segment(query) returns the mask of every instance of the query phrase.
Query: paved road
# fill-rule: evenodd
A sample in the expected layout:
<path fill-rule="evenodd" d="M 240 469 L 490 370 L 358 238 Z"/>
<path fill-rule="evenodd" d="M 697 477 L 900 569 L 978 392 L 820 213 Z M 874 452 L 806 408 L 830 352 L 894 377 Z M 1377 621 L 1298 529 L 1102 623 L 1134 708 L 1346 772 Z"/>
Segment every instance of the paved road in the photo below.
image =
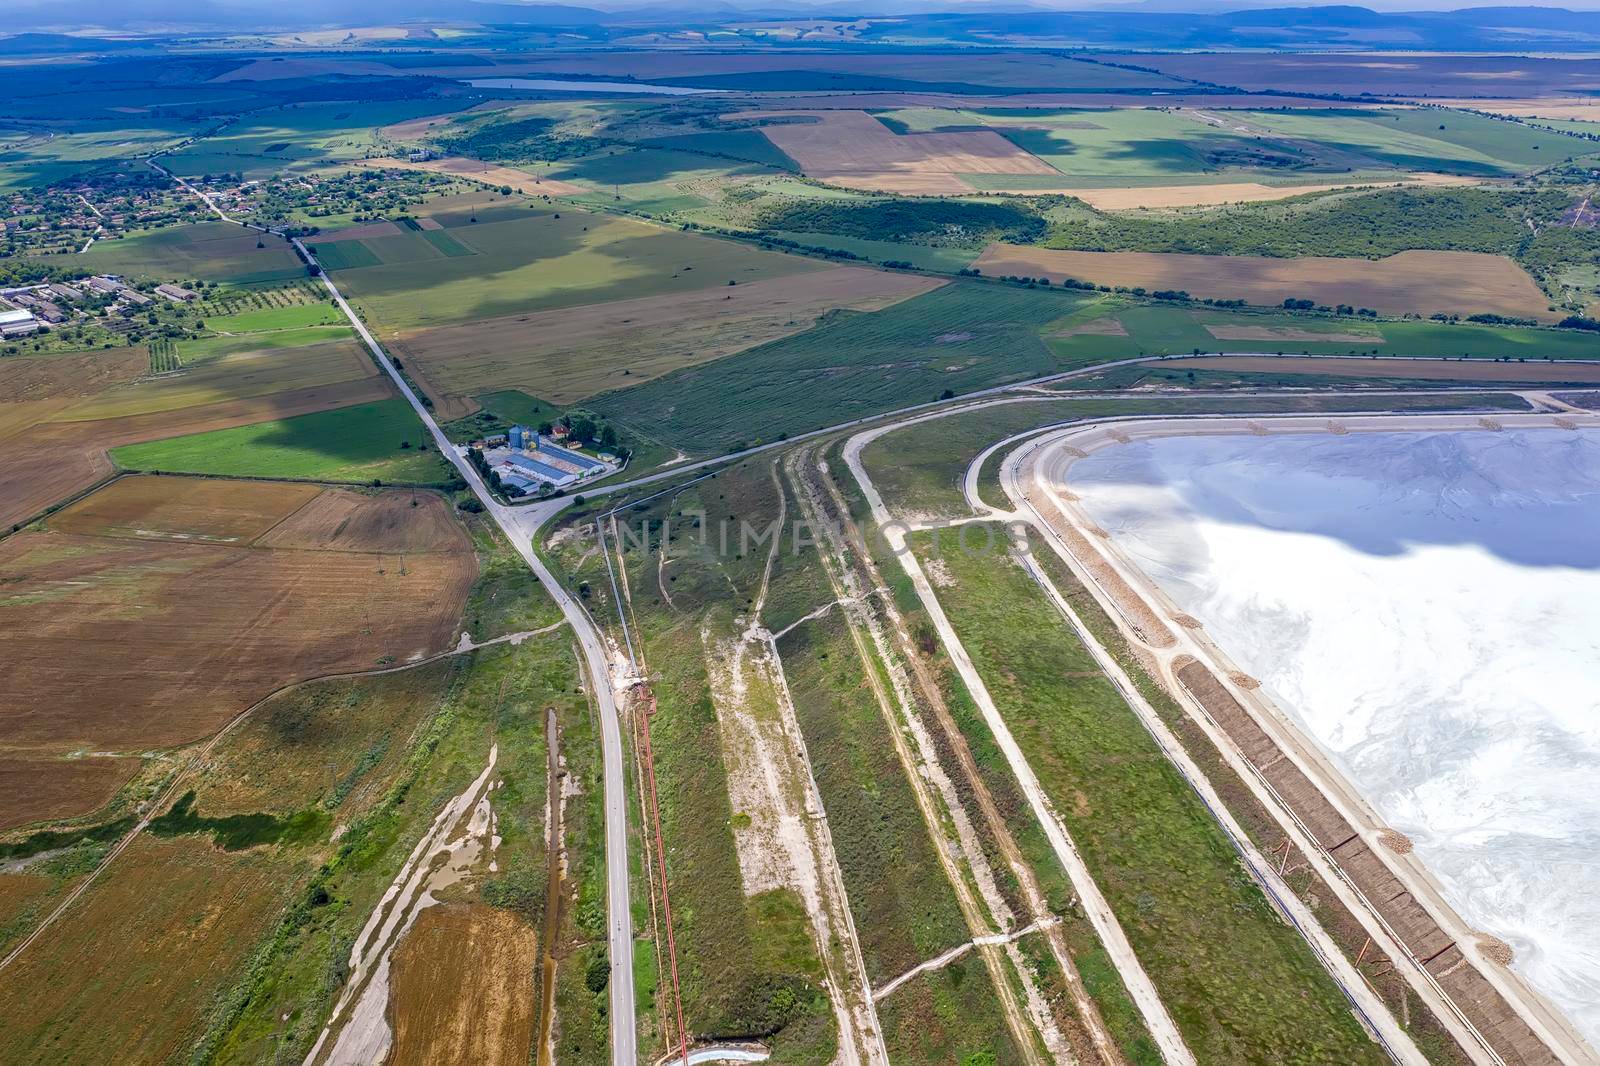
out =
<path fill-rule="evenodd" d="M 320 277 L 342 312 L 430 432 L 440 452 L 454 464 L 517 551 L 561 609 L 579 639 L 591 685 L 600 711 L 604 784 L 609 956 L 611 965 L 609 1013 L 612 1055 L 614 1066 L 636 1066 L 638 1059 L 627 838 L 625 773 L 619 713 L 608 651 L 600 632 L 582 605 L 567 592 L 533 548 L 536 531 L 567 503 L 564 499 L 513 509 L 497 502 L 475 469 L 459 453 L 325 271 Z M 298 239 L 293 242 L 311 263 L 316 260 Z"/>

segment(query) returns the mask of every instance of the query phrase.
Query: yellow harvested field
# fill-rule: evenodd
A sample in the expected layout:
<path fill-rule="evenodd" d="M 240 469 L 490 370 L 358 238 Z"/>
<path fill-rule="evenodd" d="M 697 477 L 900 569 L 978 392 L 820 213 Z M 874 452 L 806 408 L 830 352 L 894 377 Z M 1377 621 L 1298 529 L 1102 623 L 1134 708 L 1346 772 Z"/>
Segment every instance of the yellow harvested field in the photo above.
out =
<path fill-rule="evenodd" d="M 1368 333 L 1318 332 L 1285 327 L 1206 325 L 1205 329 L 1219 340 L 1315 342 L 1337 343 L 1372 344 L 1383 343 L 1382 333 L 1375 329 Z"/>
<path fill-rule="evenodd" d="M 42 530 L 28 530 L 0 541 L 0 562 L 8 580 L 0 606 L 0 753 L 30 764 L 33 781 L 52 779 L 66 754 L 80 750 L 134 753 L 186 744 L 209 735 L 256 700 L 289 682 L 425 656 L 450 648 L 477 568 L 471 541 L 441 496 L 397 490 L 371 493 L 264 482 L 136 476 L 123 478 L 52 516 Z M 99 806 L 120 782 L 105 775 L 80 781 L 52 817 Z M 7 786 L 26 792 L 30 768 L 19 763 L 6 776 Z"/>
<path fill-rule="evenodd" d="M 1205 207 L 1236 203 L 1273 201 L 1311 193 L 1353 188 L 1388 188 L 1416 185 L 1436 186 L 1481 184 L 1478 179 L 1463 176 L 1426 173 L 1412 175 L 1408 181 L 1380 184 L 1366 183 L 1320 184 L 1271 186 L 1253 182 L 1117 188 L 1066 188 L 1047 190 L 1026 190 L 1030 193 L 1050 192 L 1073 196 L 1100 210 L 1121 210 Z"/>
<path fill-rule="evenodd" d="M 941 280 L 856 267 L 838 267 L 744 284 L 521 314 L 403 333 L 390 342 L 438 405 L 442 416 L 458 416 L 474 410 L 470 396 L 499 389 L 520 388 L 553 404 L 570 404 L 605 390 L 638 385 L 681 367 L 711 361 L 808 328 L 821 314 L 832 309 L 877 310 L 943 285 Z"/>
<path fill-rule="evenodd" d="M 460 551 L 466 547 L 462 531 L 448 507 L 412 505 L 409 493 L 374 494 L 335 487 L 319 491 L 317 486 L 305 486 L 312 489 L 309 501 L 275 524 L 256 541 L 256 547 L 305 550 L 416 553 Z"/>
<path fill-rule="evenodd" d="M 958 175 L 965 174 L 1051 175 L 1059 172 L 992 130 L 966 132 L 897 134 L 862 110 L 831 111 L 746 111 L 724 116 L 730 120 L 783 119 L 788 121 L 761 126 L 761 132 L 777 147 L 799 163 L 806 176 L 842 186 L 877 191 L 929 194 L 973 192 L 975 188 Z"/>
<path fill-rule="evenodd" d="M 591 192 L 588 188 L 572 183 L 539 176 L 517 168 L 487 163 L 462 157 L 449 157 L 433 160 L 415 162 L 386 157 L 355 161 L 361 165 L 380 168 L 425 171 L 463 178 L 493 186 L 507 186 L 521 193 L 538 196 L 562 196 Z"/>
<path fill-rule="evenodd" d="M 1444 100 L 1426 102 L 1449 107 L 1460 107 L 1519 117 L 1600 122 L 1600 96 L 1574 97 Z"/>
<path fill-rule="evenodd" d="M 38 398 L 0 403 L 0 524 L 9 525 L 31 516 L 114 472 L 106 450 L 120 445 L 307 414 L 393 396 L 389 383 L 354 342 L 333 342 L 296 349 L 238 353 L 157 377 L 138 379 L 141 368 L 148 370 L 148 356 L 143 348 L 6 360 L 21 373 L 0 379 L 0 394 L 13 389 Z"/>
<path fill-rule="evenodd" d="M 9 1063 L 154 1063 L 187 1059 L 215 1008 L 219 990 L 232 987 L 261 936 L 273 927 L 301 877 L 310 876 L 310 865 L 291 866 L 272 847 L 227 853 L 205 841 L 141 834 L 35 946 L 18 957 L 6 973 L 6 994 L 0 997 L 0 1032 L 7 1034 L 0 1057 Z"/>
<path fill-rule="evenodd" d="M 4 363 L 4 373 L 0 373 L 0 403 L 8 405 L 93 395 L 113 386 L 128 383 L 149 371 L 149 357 L 143 346 L 57 355 L 9 356 Z"/>
<path fill-rule="evenodd" d="M 1357 378 L 1386 378 L 1447 381 L 1600 384 L 1600 365 L 1564 361 L 1513 363 L 1498 363 L 1487 359 L 1447 360 L 1372 358 L 1314 358 L 1259 356 L 1219 356 L 1183 359 L 1183 368 L 1271 374 L 1297 374 Z"/>
<path fill-rule="evenodd" d="M 1407 251 L 1380 260 L 1322 257 L 1285 258 L 1120 252 L 1105 253 L 1053 250 L 996 243 L 988 248 L 974 265 L 986 276 L 1045 276 L 1055 283 L 1072 278 L 1104 285 L 1187 291 L 1196 298 L 1243 299 L 1257 305 L 1277 305 L 1287 298 L 1310 299 L 1325 305 L 1348 304 L 1390 314 L 1471 314 L 1487 312 L 1553 322 L 1545 295 L 1526 272 L 1508 257 L 1469 252 Z"/>
<path fill-rule="evenodd" d="M 227 543 L 250 542 L 282 523 L 324 492 L 317 485 L 262 482 L 243 492 L 236 483 L 224 480 L 182 479 L 172 482 L 143 477 L 125 477 L 49 518 L 50 528 L 66 533 Z"/>
<path fill-rule="evenodd" d="M 537 1000 L 532 990 L 537 959 L 537 932 L 508 910 L 482 904 L 433 906 L 424 911 L 396 950 L 388 1014 L 393 1019 L 394 1041 L 386 1066 L 432 1066 L 439 1063 L 522 1064 L 529 1062 Z"/>
<path fill-rule="evenodd" d="M 334 385 L 376 376 L 377 369 L 358 342 L 341 340 L 293 348 L 234 353 L 197 364 L 180 371 L 107 390 L 75 407 L 55 421 L 91 421 L 191 408 L 226 400 L 236 400 L 300 389 Z"/>

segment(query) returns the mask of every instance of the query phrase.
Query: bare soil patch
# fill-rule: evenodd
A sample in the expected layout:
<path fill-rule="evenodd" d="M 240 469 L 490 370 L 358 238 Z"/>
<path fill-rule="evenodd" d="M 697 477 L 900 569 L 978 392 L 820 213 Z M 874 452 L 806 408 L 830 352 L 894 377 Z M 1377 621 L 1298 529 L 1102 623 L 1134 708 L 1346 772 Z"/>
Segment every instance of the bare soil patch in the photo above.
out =
<path fill-rule="evenodd" d="M 387 1066 L 431 1066 L 438 1063 L 526 1064 L 530 1059 L 536 1002 L 533 992 L 533 976 L 537 960 L 537 933 L 508 910 L 477 904 L 436 906 L 423 911 L 396 951 L 389 1005 L 395 1035 Z"/>
<path fill-rule="evenodd" d="M 395 223 L 388 221 L 378 221 L 317 234 L 314 240 L 318 243 L 333 243 L 342 241 L 402 235 L 404 231 Z"/>
<path fill-rule="evenodd" d="M 360 165 L 380 168 L 425 171 L 465 178 L 493 186 L 507 186 L 521 193 L 538 196 L 562 196 L 589 192 L 588 188 L 572 183 L 535 175 L 523 170 L 460 157 L 450 157 L 434 160 L 415 162 L 385 157 L 357 161 Z"/>
<path fill-rule="evenodd" d="M 1111 317 L 1107 317 L 1076 324 L 1051 333 L 1050 337 L 1063 338 L 1083 335 L 1102 336 L 1129 336 L 1128 332 L 1121 320 Z"/>
<path fill-rule="evenodd" d="M 804 330 L 829 309 L 876 310 L 943 285 L 941 280 L 853 267 L 841 267 L 738 285 L 514 315 L 401 334 L 392 344 L 444 412 L 471 405 L 470 396 L 494 389 L 519 388 L 555 404 L 573 403 L 602 391 L 641 384 L 676 369 L 717 359 Z"/>
<path fill-rule="evenodd" d="M 1205 329 L 1214 337 L 1220 340 L 1283 341 L 1345 343 L 1382 343 L 1382 335 L 1376 331 L 1369 333 L 1340 333 L 1320 332 L 1284 327 L 1221 325 L 1205 325 Z"/>
<path fill-rule="evenodd" d="M 1484 359 L 1462 360 L 1305 358 L 1261 356 L 1221 356 L 1184 359 L 1183 366 L 1187 368 L 1275 374 L 1301 374 L 1356 378 L 1402 378 L 1449 381 L 1550 383 L 1600 383 L 1600 365 L 1564 362 L 1499 363 Z"/>
<path fill-rule="evenodd" d="M 208 735 L 250 704 L 292 680 L 395 663 L 450 648 L 476 565 L 469 541 L 459 533 L 452 544 L 437 534 L 450 519 L 442 498 L 402 491 L 367 496 L 333 489 L 339 500 L 320 509 L 288 538 L 296 547 L 174 538 L 198 525 L 199 502 L 225 484 L 241 497 L 264 496 L 256 506 L 244 501 L 221 516 L 212 528 L 234 529 L 269 520 L 274 500 L 285 518 L 301 504 L 276 484 L 163 477 L 122 479 L 111 488 L 108 505 L 91 498 L 64 513 L 68 527 L 95 528 L 94 534 L 51 528 L 14 535 L 0 544 L 0 731 L 11 756 L 35 760 L 37 783 L 57 771 L 56 756 L 75 750 L 137 752 L 189 743 Z M 397 507 L 414 514 L 434 550 L 402 549 L 390 516 Z M 152 491 L 165 492 L 178 501 L 161 509 L 145 505 Z M 121 524 L 124 509 L 150 528 L 129 534 Z M 348 509 L 350 518 L 327 524 L 328 513 Z M 356 501 L 369 502 L 379 515 L 364 515 Z M 19 770 L 20 789 L 38 788 Z"/>
<path fill-rule="evenodd" d="M 137 758 L 89 757 L 43 761 L 0 756 L 0 832 L 47 819 L 66 818 L 89 813 L 101 805 L 137 772 L 141 761 Z"/>
<path fill-rule="evenodd" d="M 1081 252 L 992 244 L 974 265 L 986 275 L 1048 276 L 1053 282 L 1074 278 L 1114 286 L 1142 287 L 1152 290 L 1184 290 L 1198 298 L 1242 298 L 1254 304 L 1277 305 L 1287 298 L 1306 298 L 1325 305 L 1348 304 L 1391 314 L 1474 313 L 1487 312 L 1552 321 L 1547 299 L 1527 272 L 1507 257 L 1468 252 L 1408 251 L 1378 260 L 1323 257 L 1283 258 L 1124 252 Z"/>
<path fill-rule="evenodd" d="M 0 403 L 31 402 L 90 396 L 116 385 L 131 382 L 149 371 L 149 355 L 144 347 L 134 347 L 70 354 L 7 357 L 0 366 Z"/>
<path fill-rule="evenodd" d="M 729 119 L 815 119 L 810 122 L 792 121 L 760 127 L 771 142 L 799 163 L 807 176 L 848 187 L 911 193 L 973 192 L 973 187 L 959 177 L 960 173 L 1047 175 L 1059 172 L 992 130 L 946 133 L 897 134 L 864 111 L 749 111 L 728 115 Z"/>
<path fill-rule="evenodd" d="M 257 483 L 242 492 L 239 483 L 219 480 L 136 477 L 124 477 L 49 518 L 49 528 L 66 533 L 140 538 L 144 537 L 247 544 L 323 492 L 315 485 Z"/>
<path fill-rule="evenodd" d="M 311 549 L 329 551 L 424 553 L 445 552 L 463 554 L 471 551 L 470 539 L 446 506 L 423 505 L 423 497 L 402 492 L 372 493 L 341 489 L 313 492 L 314 498 L 279 523 L 255 543 L 259 547 Z"/>
<path fill-rule="evenodd" d="M 19 522 L 111 475 L 115 469 L 106 451 L 122 445 L 297 416 L 392 397 L 391 385 L 369 364 L 350 363 L 343 374 L 320 368 L 322 376 L 339 379 L 314 385 L 317 375 L 310 372 L 295 377 L 292 360 L 275 367 L 262 360 L 258 374 L 241 374 L 237 380 L 218 379 L 213 387 L 199 388 L 179 377 L 139 383 L 111 392 L 120 396 L 116 404 L 106 403 L 107 392 L 85 401 L 61 401 L 28 405 L 27 421 L 0 431 L 0 527 Z M 158 388 L 184 389 L 182 398 L 193 406 L 181 406 L 178 396 L 159 395 Z M 137 414 L 128 407 L 157 408 Z M 244 395 L 229 397 L 230 388 Z M 83 415 L 96 416 L 88 420 L 74 420 Z"/>

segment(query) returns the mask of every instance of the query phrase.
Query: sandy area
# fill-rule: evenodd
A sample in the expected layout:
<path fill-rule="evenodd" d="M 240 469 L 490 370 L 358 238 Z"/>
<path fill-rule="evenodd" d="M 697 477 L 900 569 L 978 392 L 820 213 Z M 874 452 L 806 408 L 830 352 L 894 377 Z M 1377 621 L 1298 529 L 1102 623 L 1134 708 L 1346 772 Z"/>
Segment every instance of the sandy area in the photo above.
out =
<path fill-rule="evenodd" d="M 1476 313 L 1487 312 L 1552 321 L 1547 298 L 1524 270 L 1508 257 L 1466 252 L 1408 251 L 1381 259 L 1317 257 L 1285 258 L 1126 252 L 1109 253 L 1066 251 L 995 243 L 973 265 L 988 276 L 1047 276 L 1054 282 L 1074 278 L 1106 285 L 1183 290 L 1198 298 L 1243 298 L 1253 304 L 1273 306 L 1288 298 L 1307 298 L 1326 305 L 1348 304 L 1390 314 Z"/>
<path fill-rule="evenodd" d="M 1600 761 L 1600 649 L 1600 556 L 1586 531 L 1600 522 L 1600 431 L 1518 430 L 1505 433 L 1464 432 L 1156 438 L 1094 452 L 1072 466 L 1069 486 L 1125 552 L 1299 723 L 1390 824 L 1405 835 L 1465 921 L 1513 946 L 1515 968 L 1558 1004 L 1592 1040 L 1600 1033 L 1600 873 L 1589 859 L 1600 846 L 1600 797 L 1588 786 Z"/>

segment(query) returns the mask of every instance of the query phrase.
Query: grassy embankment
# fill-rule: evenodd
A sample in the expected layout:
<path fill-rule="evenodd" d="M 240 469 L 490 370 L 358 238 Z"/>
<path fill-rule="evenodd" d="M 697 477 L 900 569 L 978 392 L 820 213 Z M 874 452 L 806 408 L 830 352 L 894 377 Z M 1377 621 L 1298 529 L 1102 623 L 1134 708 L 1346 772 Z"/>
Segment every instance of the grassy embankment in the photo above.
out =
<path fill-rule="evenodd" d="M 1203 1059 L 1221 1061 L 1379 1061 L 1380 1055 L 1348 1012 L 1347 1002 L 1291 927 L 1285 925 L 1247 876 L 1216 823 L 1027 576 L 1005 553 L 1003 533 L 996 553 L 941 551 L 952 584 L 939 592 L 941 600 L 1015 736 L 1191 1047 Z M 932 535 L 917 534 L 914 547 L 925 560 L 935 553 Z"/>

